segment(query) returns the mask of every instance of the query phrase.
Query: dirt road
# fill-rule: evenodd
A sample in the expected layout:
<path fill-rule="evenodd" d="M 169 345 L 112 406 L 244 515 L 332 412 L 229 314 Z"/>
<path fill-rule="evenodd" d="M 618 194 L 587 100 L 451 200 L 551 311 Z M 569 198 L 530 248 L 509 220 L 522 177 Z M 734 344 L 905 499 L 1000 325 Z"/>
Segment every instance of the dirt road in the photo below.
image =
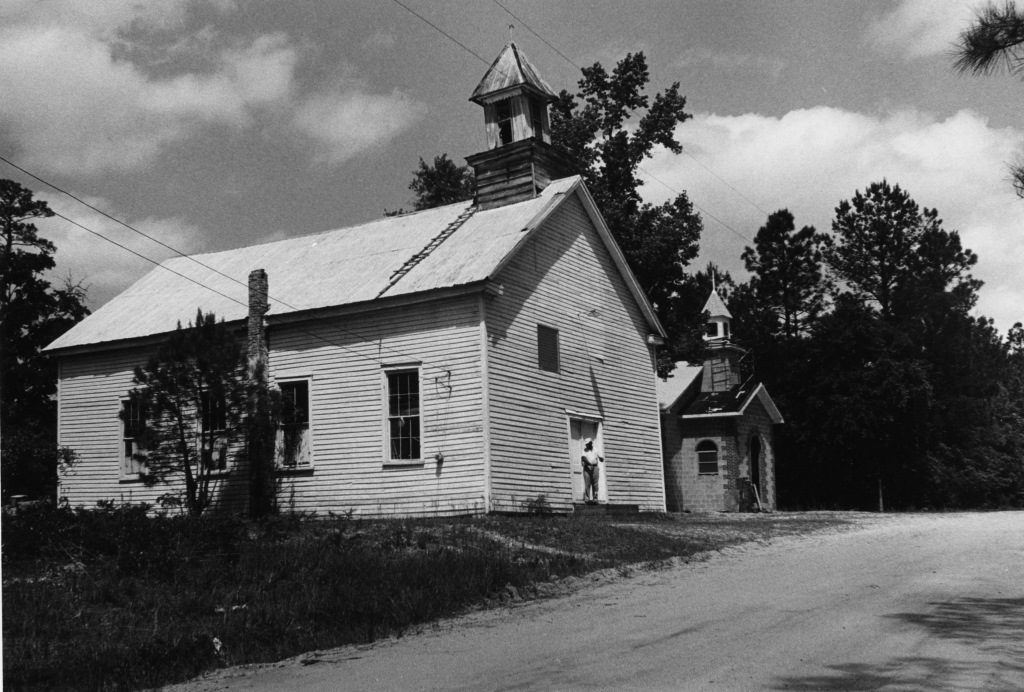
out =
<path fill-rule="evenodd" d="M 175 689 L 192 692 L 212 690 L 570 690 L 574 689 L 711 690 L 1020 690 L 1024 689 L 1024 512 L 1011 513 L 889 516 L 868 519 L 857 529 L 728 550 L 702 562 L 610 582 L 597 581 L 567 597 L 468 616 L 422 634 L 366 647 L 347 647 L 268 666 L 229 669 Z"/>

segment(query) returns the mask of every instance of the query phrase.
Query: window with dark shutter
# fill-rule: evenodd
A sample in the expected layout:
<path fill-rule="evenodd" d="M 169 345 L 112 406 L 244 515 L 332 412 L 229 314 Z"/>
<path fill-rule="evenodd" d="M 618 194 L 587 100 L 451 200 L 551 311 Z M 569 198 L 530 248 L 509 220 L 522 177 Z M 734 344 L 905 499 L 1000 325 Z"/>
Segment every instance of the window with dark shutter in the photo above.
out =
<path fill-rule="evenodd" d="M 557 329 L 552 328 L 541 325 L 538 325 L 537 337 L 538 351 L 538 365 L 541 370 L 552 372 L 559 372 L 559 333 Z"/>

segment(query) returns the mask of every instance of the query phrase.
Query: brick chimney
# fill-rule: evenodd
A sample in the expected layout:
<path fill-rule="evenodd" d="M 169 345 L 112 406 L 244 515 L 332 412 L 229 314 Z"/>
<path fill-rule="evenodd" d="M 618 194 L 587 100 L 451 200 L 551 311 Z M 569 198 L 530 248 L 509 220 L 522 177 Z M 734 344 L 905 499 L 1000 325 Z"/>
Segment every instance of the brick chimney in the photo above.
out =
<path fill-rule="evenodd" d="M 265 269 L 257 269 L 250 272 L 248 279 L 248 311 L 247 334 L 247 349 L 248 375 L 251 381 L 260 376 L 265 383 L 268 357 L 268 352 L 264 324 L 264 317 L 268 310 L 268 277 Z"/>
<path fill-rule="evenodd" d="M 474 91 L 469 100 L 483 106 L 488 150 L 467 157 L 467 162 L 473 167 L 476 180 L 476 204 L 481 209 L 488 209 L 533 198 L 552 181 L 573 174 L 573 166 L 566 155 L 551 145 L 548 105 L 558 97 L 541 77 L 516 44 L 510 41 L 505 46 Z"/>

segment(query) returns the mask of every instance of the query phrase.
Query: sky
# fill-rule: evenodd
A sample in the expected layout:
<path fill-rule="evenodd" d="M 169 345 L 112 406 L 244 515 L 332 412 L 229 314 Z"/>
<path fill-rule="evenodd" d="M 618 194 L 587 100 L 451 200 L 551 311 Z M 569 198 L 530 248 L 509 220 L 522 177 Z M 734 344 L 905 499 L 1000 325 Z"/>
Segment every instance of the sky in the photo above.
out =
<path fill-rule="evenodd" d="M 810 1 L 503 0 L 241 1 L 4 0 L 0 10 L 0 156 L 183 253 L 211 252 L 362 223 L 412 203 L 408 184 L 419 160 L 446 153 L 458 161 L 485 148 L 482 110 L 467 98 L 510 35 L 553 88 L 574 90 L 582 67 L 598 62 L 609 68 L 628 53 L 644 51 L 651 72 L 650 94 L 678 82 L 693 118 L 676 127 L 683 154 L 659 150 L 642 168 L 644 199 L 657 204 L 685 190 L 705 219 L 700 253 L 691 270 L 713 262 L 740 280 L 746 279 L 740 255 L 771 212 L 788 207 L 798 224 L 829 230 L 837 204 L 883 178 L 904 188 L 922 206 L 937 209 L 946 229 L 959 231 L 964 244 L 980 256 L 973 274 L 984 281 L 976 314 L 992 317 L 1002 333 L 1024 316 L 1024 201 L 1014 196 L 1006 166 L 1024 155 L 1024 80 L 1005 71 L 987 76 L 960 75 L 952 67 L 951 47 L 980 4 L 972 0 Z M 65 220 L 53 217 L 37 225 L 58 246 L 53 280 L 85 284 L 94 310 L 150 270 L 153 264 Z M 0 177 L 19 181 L 61 214 L 157 262 L 174 254 L 0 160 Z"/>

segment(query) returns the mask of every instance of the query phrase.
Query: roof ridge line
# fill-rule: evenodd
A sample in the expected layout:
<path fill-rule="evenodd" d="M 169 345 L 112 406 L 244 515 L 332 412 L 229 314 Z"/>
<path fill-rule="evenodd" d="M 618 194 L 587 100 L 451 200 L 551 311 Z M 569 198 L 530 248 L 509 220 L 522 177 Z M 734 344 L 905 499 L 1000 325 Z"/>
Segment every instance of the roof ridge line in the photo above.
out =
<path fill-rule="evenodd" d="M 430 240 L 421 250 L 415 253 L 400 266 L 389 278 L 388 284 L 377 294 L 376 298 L 380 298 L 434 251 L 469 219 L 475 212 L 477 207 L 472 204 L 463 211 L 437 235 Z"/>

